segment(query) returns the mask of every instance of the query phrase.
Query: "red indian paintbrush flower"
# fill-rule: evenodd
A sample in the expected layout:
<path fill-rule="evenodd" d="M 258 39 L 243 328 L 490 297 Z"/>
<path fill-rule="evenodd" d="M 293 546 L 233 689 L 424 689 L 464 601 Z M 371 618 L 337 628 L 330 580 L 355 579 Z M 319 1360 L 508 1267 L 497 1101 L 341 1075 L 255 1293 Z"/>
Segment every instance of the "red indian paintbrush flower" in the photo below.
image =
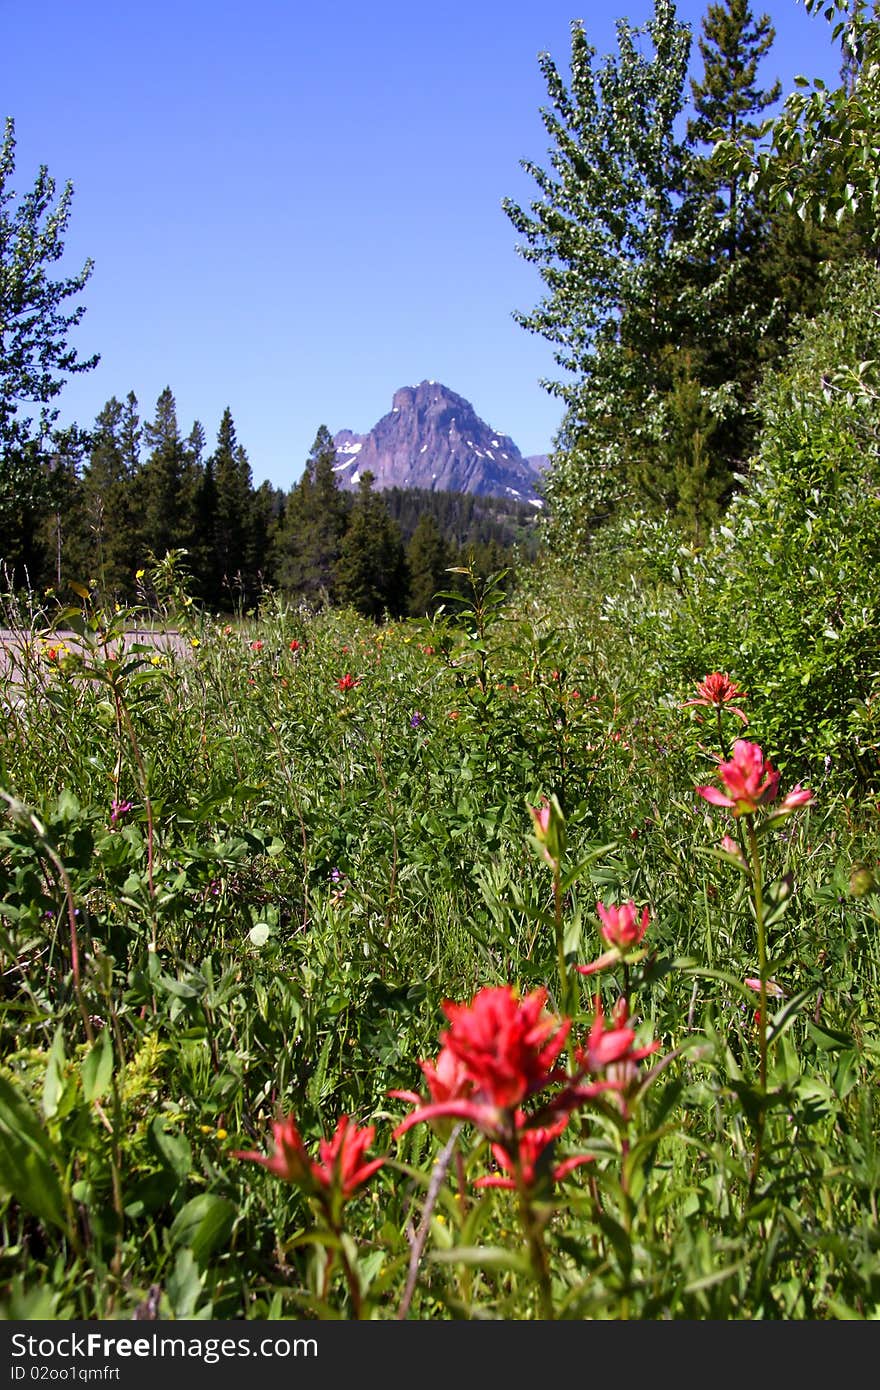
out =
<path fill-rule="evenodd" d="M 461 1068 L 456 1084 L 458 1094 L 420 1104 L 394 1131 L 395 1138 L 418 1122 L 444 1116 L 470 1121 L 490 1137 L 496 1136 L 520 1103 L 566 1075 L 553 1066 L 562 1051 L 571 1025 L 571 1019 L 560 1019 L 543 1012 L 548 990 L 540 987 L 521 999 L 511 986 L 482 988 L 468 1006 L 447 1001 L 443 1007 L 451 1026 L 439 1036 L 443 1047 L 435 1069 L 425 1063 L 421 1064 L 432 1090 L 439 1077 L 441 1062 L 451 1076 L 453 1058 Z M 470 1081 L 470 1094 L 463 1092 L 464 1081 Z"/>
<path fill-rule="evenodd" d="M 594 1001 L 595 1009 L 594 1021 L 584 1047 L 576 1049 L 576 1059 L 586 1072 L 595 1073 L 603 1072 L 607 1067 L 624 1061 L 635 1062 L 657 1051 L 660 1045 L 657 1041 L 639 1048 L 634 1048 L 635 1031 L 628 1026 L 628 1011 L 624 1000 L 614 1011 L 610 1028 L 606 1029 L 601 996 L 597 994 Z"/>
<path fill-rule="evenodd" d="M 643 908 L 641 916 L 637 918 L 635 903 L 630 901 L 619 906 L 596 904 L 597 912 L 602 922 L 601 933 L 611 949 L 589 964 L 573 967 L 579 973 L 588 975 L 626 959 L 643 940 L 649 920 L 649 911 L 647 906 Z"/>
<path fill-rule="evenodd" d="M 444 1047 L 438 1055 L 436 1063 L 424 1060 L 420 1061 L 419 1065 L 425 1077 L 432 1102 L 441 1102 L 463 1098 L 473 1094 L 474 1084 L 464 1064 L 448 1047 Z M 416 1092 L 395 1090 L 388 1092 L 389 1096 L 410 1101 L 418 1106 L 422 1103 L 422 1097 Z"/>
<path fill-rule="evenodd" d="M 633 900 L 617 906 L 596 903 L 596 910 L 603 924 L 601 930 L 606 941 L 624 951 L 640 943 L 645 934 L 649 918 L 648 907 L 644 908 L 640 918 L 636 919 L 636 909 Z"/>
<path fill-rule="evenodd" d="M 501 1108 L 514 1107 L 558 1077 L 553 1067 L 563 1048 L 570 1026 L 570 1020 L 561 1020 L 544 1012 L 547 988 L 538 988 L 521 999 L 511 986 L 482 988 L 469 1006 L 448 1002 L 443 1007 L 451 1025 L 439 1038 L 462 1063 L 474 1083 L 476 1091 Z"/>
<path fill-rule="evenodd" d="M 730 762 L 719 761 L 718 774 L 728 794 L 711 785 L 696 788 L 697 794 L 712 804 L 730 809 L 735 817 L 754 814 L 760 807 L 776 801 L 779 787 L 779 774 L 765 757 L 759 745 L 743 740 L 738 740 L 734 743 Z M 812 791 L 797 784 L 774 810 L 774 816 L 787 815 L 802 805 L 811 804 L 814 800 Z"/>
<path fill-rule="evenodd" d="M 319 1145 L 319 1157 L 316 1161 L 308 1155 L 292 1115 L 272 1124 L 275 1152 L 270 1157 L 254 1151 L 235 1151 L 234 1157 L 257 1162 L 279 1177 L 300 1186 L 311 1195 L 339 1194 L 345 1201 L 385 1163 L 384 1157 L 364 1162 L 364 1156 L 375 1136 L 375 1126 L 359 1127 L 343 1114 L 331 1139 L 321 1138 Z"/>
<path fill-rule="evenodd" d="M 592 1161 L 592 1155 L 572 1156 L 549 1168 L 551 1146 L 567 1126 L 568 1118 L 567 1114 L 546 1127 L 525 1128 L 529 1119 L 519 1110 L 516 1117 L 517 1141 L 515 1159 L 502 1143 L 492 1143 L 493 1154 L 501 1169 L 514 1175 L 518 1168 L 522 1184 L 528 1188 L 535 1188 L 547 1172 L 554 1182 L 559 1181 L 576 1168 Z M 492 1174 L 478 1179 L 474 1185 L 481 1188 L 491 1187 L 513 1190 L 517 1187 L 515 1178 Z"/>
<path fill-rule="evenodd" d="M 744 724 L 748 723 L 747 717 L 740 708 L 731 702 L 748 698 L 745 692 L 739 689 L 726 673 L 714 672 L 706 676 L 701 682 L 697 682 L 696 687 L 699 697 L 683 702 L 682 707 L 700 705 L 719 709 L 726 708 L 739 717 Z"/>

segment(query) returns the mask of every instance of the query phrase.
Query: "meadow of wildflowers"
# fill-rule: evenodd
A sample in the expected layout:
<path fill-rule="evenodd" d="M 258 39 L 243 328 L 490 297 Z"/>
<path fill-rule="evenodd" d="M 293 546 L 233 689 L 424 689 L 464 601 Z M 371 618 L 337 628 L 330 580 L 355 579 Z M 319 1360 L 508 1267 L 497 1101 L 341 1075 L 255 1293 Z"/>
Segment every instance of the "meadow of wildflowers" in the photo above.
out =
<path fill-rule="evenodd" d="M 804 739 L 767 744 L 772 686 L 741 688 L 735 672 L 694 667 L 663 691 L 575 614 L 529 595 L 510 599 L 490 582 L 474 585 L 474 602 L 429 622 L 373 625 L 345 612 L 308 613 L 269 597 L 260 612 L 230 623 L 207 618 L 177 589 L 152 621 L 179 634 L 173 648 L 148 641 L 145 613 L 106 613 L 90 602 L 6 612 L 18 640 L 7 653 L 0 763 L 0 1221 L 0 1301 L 6 1318 L 130 1318 L 151 1298 L 161 1318 L 538 1319 L 873 1319 L 880 1311 L 876 1089 L 880 984 L 877 785 L 851 783 Z"/>

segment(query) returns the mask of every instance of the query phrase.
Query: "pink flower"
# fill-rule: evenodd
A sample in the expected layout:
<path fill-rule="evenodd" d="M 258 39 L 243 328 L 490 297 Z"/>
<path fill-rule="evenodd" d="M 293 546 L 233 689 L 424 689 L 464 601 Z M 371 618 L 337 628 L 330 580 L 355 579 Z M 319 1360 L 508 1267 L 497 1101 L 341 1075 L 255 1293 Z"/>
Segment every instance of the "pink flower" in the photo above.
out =
<path fill-rule="evenodd" d="M 562 1020 L 543 1012 L 548 990 L 539 987 L 521 999 L 511 986 L 482 988 L 468 1006 L 449 1002 L 442 1006 L 452 1026 L 439 1039 L 462 1062 L 477 1091 L 500 1108 L 515 1106 L 528 1096 L 542 1089 L 559 1076 L 553 1067 L 562 1050 L 570 1027 L 570 1020 Z"/>
<path fill-rule="evenodd" d="M 649 909 L 645 906 L 637 919 L 635 903 L 630 901 L 619 906 L 596 904 L 598 914 L 603 924 L 601 930 L 603 937 L 611 949 L 589 964 L 573 967 L 578 973 L 589 975 L 623 960 L 643 940 L 649 920 Z"/>
<path fill-rule="evenodd" d="M 331 1139 L 321 1138 L 319 1145 L 319 1158 L 315 1160 L 309 1157 L 292 1115 L 272 1125 L 275 1148 L 274 1154 L 266 1156 L 254 1151 L 235 1151 L 233 1157 L 257 1162 L 282 1179 L 300 1186 L 309 1194 L 328 1199 L 332 1195 L 348 1200 L 385 1162 L 384 1157 L 363 1162 L 365 1153 L 374 1139 L 375 1126 L 360 1128 L 343 1114 Z"/>
<path fill-rule="evenodd" d="M 254 1151 L 233 1151 L 233 1157 L 256 1162 L 285 1181 L 308 1187 L 313 1184 L 312 1162 L 305 1149 L 293 1116 L 273 1123 L 272 1129 L 275 1148 L 272 1156 L 266 1156 Z"/>
<path fill-rule="evenodd" d="M 111 809 L 110 822 L 111 826 L 115 826 L 120 819 L 133 809 L 133 803 L 127 800 L 120 800 L 114 799 L 111 803 Z"/>
<path fill-rule="evenodd" d="M 784 798 L 774 813 L 776 815 L 787 814 L 797 809 L 801 806 L 813 804 L 815 800 L 811 789 L 802 787 L 798 782 Z"/>
<path fill-rule="evenodd" d="M 768 996 L 777 997 L 784 997 L 784 991 L 775 981 L 769 980 L 765 982 L 765 991 Z M 747 977 L 744 981 L 745 985 L 754 991 L 760 993 L 761 987 L 761 982 L 759 978 L 755 977 Z"/>
<path fill-rule="evenodd" d="M 559 866 L 564 853 L 566 840 L 564 815 L 557 797 L 554 794 L 551 798 L 543 797 L 539 807 L 528 806 L 534 830 L 534 841 L 541 857 L 555 869 Z"/>
<path fill-rule="evenodd" d="M 765 758 L 759 745 L 743 740 L 737 740 L 734 745 L 730 762 L 719 761 L 718 774 L 727 791 L 727 795 L 711 785 L 696 788 L 697 794 L 712 804 L 730 809 L 735 817 L 754 814 L 759 808 L 776 800 L 779 786 L 779 774 Z M 774 815 L 786 815 L 798 808 L 813 801 L 813 793 L 797 784 L 775 811 Z"/>
<path fill-rule="evenodd" d="M 597 912 L 603 924 L 601 929 L 604 939 L 611 945 L 617 946 L 622 951 L 640 943 L 645 934 L 649 918 L 649 911 L 646 905 L 643 910 L 640 919 L 636 920 L 636 909 L 633 900 L 618 906 L 605 906 L 601 903 L 596 904 Z"/>
<path fill-rule="evenodd" d="M 257 653 L 261 651 L 264 645 L 263 640 L 256 640 L 251 642 L 250 646 L 251 650 Z"/>
<path fill-rule="evenodd" d="M 720 846 L 721 850 L 735 859 L 739 865 L 745 867 L 746 862 L 741 847 L 732 837 L 726 835 L 721 838 Z"/>
<path fill-rule="evenodd" d="M 731 701 L 749 698 L 731 680 L 727 673 L 714 672 L 708 675 L 695 686 L 699 697 L 683 702 L 682 708 L 693 705 L 713 707 L 717 709 L 728 708 L 741 719 L 745 725 L 749 721 L 741 709 L 733 705 Z"/>
<path fill-rule="evenodd" d="M 502 1170 L 515 1175 L 518 1166 L 523 1184 L 528 1188 L 536 1187 L 544 1174 L 538 1169 L 542 1159 L 565 1128 L 568 1121 L 568 1115 L 563 1116 L 547 1127 L 524 1128 L 529 1119 L 519 1110 L 516 1117 L 517 1138 L 515 1159 L 509 1151 L 514 1145 L 506 1146 L 498 1142 L 492 1144 L 493 1155 Z M 571 1157 L 546 1170 L 553 1181 L 559 1181 L 575 1168 L 592 1161 L 591 1154 Z M 514 1177 L 504 1177 L 499 1174 L 482 1177 L 475 1182 L 475 1186 L 481 1188 L 492 1187 L 513 1190 L 517 1189 Z"/>
<path fill-rule="evenodd" d="M 549 803 L 545 797 L 538 808 L 529 807 L 534 827 L 536 838 L 545 843 L 550 824 L 551 808 Z"/>
<path fill-rule="evenodd" d="M 766 998 L 780 998 L 785 997 L 785 992 L 775 981 L 767 980 L 764 989 Z M 744 981 L 745 985 L 757 993 L 761 993 L 761 980 L 757 977 L 746 977 Z M 753 1016 L 755 1025 L 760 1026 L 762 1012 L 760 1006 L 754 1010 Z"/>
<path fill-rule="evenodd" d="M 464 1100 L 473 1095 L 474 1083 L 460 1059 L 445 1046 L 438 1055 L 436 1063 L 424 1060 L 418 1062 L 426 1081 L 430 1098 L 428 1102 L 417 1092 L 405 1090 L 390 1090 L 388 1096 L 411 1102 L 417 1108 L 409 1118 L 409 1125 L 424 1117 L 418 1113 L 428 1105 L 437 1105 Z M 441 1116 L 428 1120 L 432 1128 L 445 1137 L 450 1129 L 449 1116 Z"/>

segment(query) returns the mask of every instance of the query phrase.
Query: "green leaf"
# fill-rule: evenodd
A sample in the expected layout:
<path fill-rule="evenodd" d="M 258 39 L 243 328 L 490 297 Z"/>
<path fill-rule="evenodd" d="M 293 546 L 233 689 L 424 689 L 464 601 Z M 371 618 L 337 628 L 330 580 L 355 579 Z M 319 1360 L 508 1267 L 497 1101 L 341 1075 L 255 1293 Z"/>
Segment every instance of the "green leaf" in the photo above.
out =
<path fill-rule="evenodd" d="M 468 1267 L 475 1267 L 494 1270 L 506 1270 L 525 1275 L 530 1274 L 530 1266 L 527 1258 L 503 1247 L 491 1246 L 458 1246 L 449 1250 L 432 1252 L 430 1257 L 433 1262 L 444 1264 L 461 1264 Z"/>
<path fill-rule="evenodd" d="M 113 1051 L 109 1028 L 104 1028 L 81 1064 L 81 1075 L 84 1097 L 89 1104 L 100 1099 L 107 1093 L 113 1073 Z"/>
<path fill-rule="evenodd" d="M 162 1117 L 156 1117 L 150 1126 L 149 1132 L 149 1142 L 162 1163 L 171 1169 L 178 1181 L 184 1181 L 192 1170 L 192 1154 L 190 1144 L 184 1135 L 167 1133 Z"/>
<path fill-rule="evenodd" d="M 64 1075 L 66 1058 L 64 1045 L 63 1030 L 60 1024 L 56 1029 L 48 1058 L 42 1094 L 42 1105 L 44 1114 L 48 1120 L 55 1116 L 64 1087 Z"/>
<path fill-rule="evenodd" d="M 234 1224 L 237 1210 L 235 1204 L 227 1198 L 211 1193 L 202 1193 L 188 1201 L 175 1218 L 170 1229 L 169 1236 L 173 1246 L 189 1248 L 200 1267 L 204 1266 L 209 1257 L 229 1240 Z"/>
<path fill-rule="evenodd" d="M 197 1306 L 202 1290 L 202 1278 L 192 1251 L 188 1249 L 181 1249 L 178 1253 L 174 1267 L 167 1281 L 166 1292 L 176 1319 L 188 1319 L 197 1317 Z"/>
<path fill-rule="evenodd" d="M 51 1141 L 34 1110 L 11 1082 L 0 1074 L 0 1190 L 13 1197 L 28 1211 L 39 1219 L 65 1230 L 67 1226 L 61 1183 L 54 1163 L 55 1151 Z"/>

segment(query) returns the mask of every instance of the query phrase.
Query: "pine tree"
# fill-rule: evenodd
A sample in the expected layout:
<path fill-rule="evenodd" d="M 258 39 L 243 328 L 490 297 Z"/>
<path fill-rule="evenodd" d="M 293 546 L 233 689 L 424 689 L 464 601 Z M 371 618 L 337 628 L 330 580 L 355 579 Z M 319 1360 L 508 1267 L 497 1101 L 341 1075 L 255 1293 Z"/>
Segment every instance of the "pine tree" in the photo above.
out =
<path fill-rule="evenodd" d="M 159 396 L 153 421 L 145 423 L 144 432 L 150 453 L 138 477 L 138 498 L 141 520 L 141 548 L 161 560 L 171 550 L 183 549 L 193 553 L 191 564 L 195 561 L 201 571 L 204 567 L 203 547 L 205 538 L 200 535 L 198 519 L 199 492 L 203 473 L 200 454 L 204 444 L 204 431 L 197 421 L 186 441 L 181 436 L 177 420 L 176 403 L 170 387 L 166 387 Z"/>
<path fill-rule="evenodd" d="M 444 540 L 434 515 L 424 511 L 419 518 L 406 552 L 409 581 L 408 610 L 412 616 L 421 617 L 432 614 L 436 606 L 434 596 L 449 585 L 446 571 L 451 563 L 450 548 Z"/>
<path fill-rule="evenodd" d="M 339 604 L 350 606 L 363 615 L 378 622 L 386 612 L 398 617 L 405 611 L 408 582 L 405 551 L 399 529 L 391 520 L 380 496 L 373 491 L 374 476 L 368 469 L 359 478 L 359 488 L 335 568 L 335 590 Z"/>
<path fill-rule="evenodd" d="M 247 454 L 238 441 L 231 411 L 227 405 L 221 420 L 216 448 L 211 460 L 216 496 L 216 508 L 214 522 L 214 542 L 218 591 L 215 600 L 227 608 L 237 606 L 246 607 L 255 597 L 256 577 L 254 492 L 250 465 Z"/>
<path fill-rule="evenodd" d="M 253 570 L 256 592 L 279 584 L 276 564 L 278 553 L 278 537 L 283 526 L 286 496 L 283 490 L 272 486 L 268 481 L 264 481 L 255 491 L 253 503 L 253 537 L 254 555 Z"/>
<path fill-rule="evenodd" d="M 75 577 L 83 583 L 86 577 L 96 579 L 99 593 L 106 600 L 133 596 L 134 574 L 139 562 L 135 521 L 133 486 L 138 457 L 139 428 L 136 399 L 130 394 L 125 405 L 112 396 L 97 416 L 92 434 L 93 444 L 80 483 L 75 535 L 70 538 L 70 558 Z"/>
<path fill-rule="evenodd" d="M 334 601 L 335 573 L 348 514 L 348 502 L 338 487 L 335 471 L 336 451 L 328 428 L 322 424 L 317 433 L 302 477 L 288 498 L 283 525 L 277 539 L 277 573 L 279 582 L 283 588 L 300 594 L 312 603 Z"/>
<path fill-rule="evenodd" d="M 691 145 L 713 147 L 720 138 L 735 146 L 754 139 L 761 128 L 755 118 L 780 99 L 781 85 L 778 80 L 767 90 L 757 85 L 757 68 L 775 41 L 775 31 L 767 14 L 755 19 L 746 0 L 722 0 L 710 4 L 703 20 L 699 48 L 704 66 L 702 80 L 690 82 L 695 115 L 688 123 L 688 138 Z M 718 196 L 725 222 L 724 249 L 729 260 L 752 250 L 766 225 L 766 212 L 744 188 L 744 178 L 735 170 L 716 171 L 710 155 L 696 161 L 692 176 L 694 182 L 705 194 Z"/>

